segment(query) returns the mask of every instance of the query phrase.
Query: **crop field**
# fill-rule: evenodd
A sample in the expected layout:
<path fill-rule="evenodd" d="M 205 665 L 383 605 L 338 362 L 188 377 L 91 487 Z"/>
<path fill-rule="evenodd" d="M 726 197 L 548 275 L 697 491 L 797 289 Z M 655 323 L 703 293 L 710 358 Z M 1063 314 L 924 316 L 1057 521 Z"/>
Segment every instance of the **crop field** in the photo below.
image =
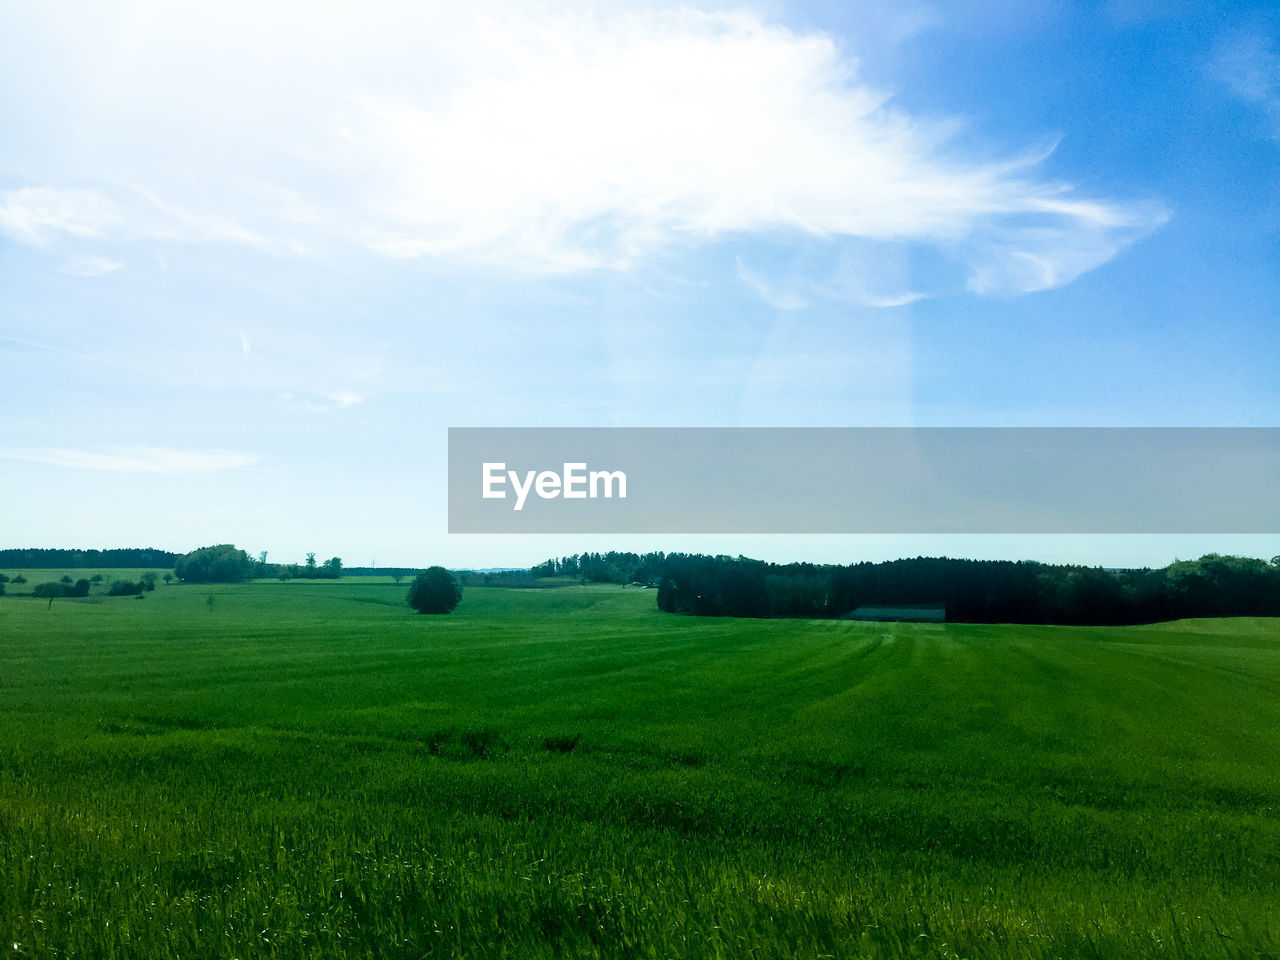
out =
<path fill-rule="evenodd" d="M 452 616 L 416 616 L 403 603 L 406 586 L 373 580 L 201 587 L 163 584 L 142 598 L 0 599 L 0 957 L 13 958 L 655 957 L 1280 958 L 1280 621 L 1255 619 L 1188 621 L 1142 627 L 1085 628 L 708 619 L 659 614 L 652 591 L 608 586 L 525 590 L 469 588 Z"/>

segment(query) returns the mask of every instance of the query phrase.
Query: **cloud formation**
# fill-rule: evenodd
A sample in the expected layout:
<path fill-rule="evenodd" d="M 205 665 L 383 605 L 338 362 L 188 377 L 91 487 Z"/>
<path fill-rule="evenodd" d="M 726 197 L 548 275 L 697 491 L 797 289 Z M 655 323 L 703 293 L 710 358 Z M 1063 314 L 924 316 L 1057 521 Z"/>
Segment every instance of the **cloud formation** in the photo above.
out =
<path fill-rule="evenodd" d="M 276 255 L 308 255 L 337 244 L 356 244 L 390 259 L 454 258 L 537 273 L 629 268 L 667 250 L 764 236 L 922 244 L 937 249 L 968 272 L 967 289 L 976 294 L 1021 293 L 1060 285 L 1106 261 L 1166 219 L 1161 206 L 1088 197 L 1036 173 L 1046 154 L 1010 159 L 972 156 L 961 147 L 956 123 L 912 116 L 858 77 L 856 61 L 825 34 L 792 31 L 745 12 L 540 10 L 490 5 L 478 13 L 377 3 L 359 20 L 338 6 L 238 5 L 211 19 L 149 0 L 130 0 L 113 16 L 130 31 L 98 29 L 91 43 L 49 25 L 53 55 L 76 60 L 69 122 L 91 140 L 105 128 L 122 132 L 94 157 L 113 186 L 94 193 L 75 181 L 20 189 L 0 207 L 0 230 L 33 245 L 58 232 L 238 244 Z"/>
<path fill-rule="evenodd" d="M 60 270 L 64 274 L 93 278 L 97 278 L 107 276 L 123 268 L 123 263 L 102 257 L 93 256 L 73 258 L 64 263 Z"/>
<path fill-rule="evenodd" d="M 221 450 L 185 450 L 148 446 L 113 447 L 103 451 L 91 451 L 57 448 L 18 448 L 0 449 L 0 458 L 88 470 L 172 474 L 204 473 L 250 466 L 257 462 L 257 455 L 237 451 Z"/>
<path fill-rule="evenodd" d="M 1259 33 L 1241 33 L 1223 38 L 1216 44 L 1210 63 L 1210 70 L 1217 79 L 1227 85 L 1237 96 L 1261 109 L 1270 122 L 1270 137 L 1280 141 L 1280 54 L 1272 37 Z"/>
<path fill-rule="evenodd" d="M 354 392 L 345 390 L 325 395 L 324 399 L 319 401 L 307 400 L 302 401 L 305 409 L 311 412 L 326 412 L 350 408 L 363 402 L 363 396 Z"/>
<path fill-rule="evenodd" d="M 62 234 L 80 238 L 100 238 L 119 223 L 119 214 L 112 202 L 100 192 L 80 189 L 55 189 L 28 186 L 17 189 L 0 191 L 0 233 L 28 246 L 43 247 Z"/>

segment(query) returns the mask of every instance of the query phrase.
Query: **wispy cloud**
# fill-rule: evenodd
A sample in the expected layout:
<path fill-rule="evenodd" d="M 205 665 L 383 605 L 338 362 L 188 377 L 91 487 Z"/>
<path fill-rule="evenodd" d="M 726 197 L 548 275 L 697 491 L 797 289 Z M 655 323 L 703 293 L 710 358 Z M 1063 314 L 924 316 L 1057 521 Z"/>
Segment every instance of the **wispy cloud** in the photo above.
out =
<path fill-rule="evenodd" d="M 1223 38 L 1215 46 L 1209 65 L 1210 72 L 1242 99 L 1260 108 L 1269 120 L 1271 138 L 1280 140 L 1280 55 L 1275 39 L 1268 35 L 1254 32 L 1237 34 Z"/>
<path fill-rule="evenodd" d="M 802 309 L 809 305 L 808 300 L 796 291 L 770 283 L 743 263 L 742 258 L 737 258 L 736 263 L 737 274 L 740 280 L 762 300 L 777 309 L 786 311 Z"/>
<path fill-rule="evenodd" d="M 45 464 L 76 469 L 171 474 L 203 473 L 251 466 L 258 461 L 256 455 L 237 451 L 221 450 L 185 450 L 148 446 L 109 447 L 103 451 L 91 451 L 57 448 L 16 448 L 0 449 L 0 458 Z"/>
<path fill-rule="evenodd" d="M 327 412 L 349 408 L 363 402 L 364 396 L 350 391 L 339 391 L 324 396 L 321 400 L 304 399 L 302 403 L 304 408 L 311 412 Z M 286 395 L 287 399 L 293 395 Z"/>
<path fill-rule="evenodd" d="M 58 346 L 16 337 L 0 334 L 0 341 L 11 343 L 30 348 L 72 357 L 90 362 L 123 369 L 142 374 L 149 372 L 139 367 L 103 357 L 72 350 Z"/>
<path fill-rule="evenodd" d="M 1033 225 L 997 225 L 973 241 L 966 253 L 971 268 L 967 288 L 975 294 L 1023 294 L 1061 286 L 1104 263 L 1169 219 L 1170 212 L 1159 203 L 1115 204 L 1099 209 L 1097 204 L 1072 205 L 1073 215 L 1066 219 L 1052 219 Z M 1047 209 L 1054 210 L 1059 205 L 1053 202 Z"/>
<path fill-rule="evenodd" d="M 801 256 L 779 268 L 775 266 L 749 267 L 740 256 L 736 261 L 738 279 L 749 289 L 769 305 L 782 310 L 796 310 L 833 303 L 850 304 L 877 309 L 891 309 L 905 306 L 930 298 L 930 294 L 911 289 L 909 281 L 910 263 L 902 244 L 880 245 L 871 241 L 834 243 L 834 250 L 815 256 Z"/>
<path fill-rule="evenodd" d="M 120 262 L 101 257 L 83 257 L 67 260 L 60 269 L 62 273 L 81 277 L 95 278 L 107 276 L 122 269 L 124 264 Z"/>
<path fill-rule="evenodd" d="M 864 295 L 861 300 L 864 305 L 879 308 L 891 308 L 909 305 L 924 299 L 928 299 L 928 295 L 911 291 L 906 291 L 895 295 Z"/>
<path fill-rule="evenodd" d="M 14 240 L 32 246 L 44 246 L 61 234 L 82 238 L 98 238 L 119 221 L 119 213 L 112 201 L 98 191 L 74 189 L 56 189 L 28 186 L 13 190 L 0 191 L 0 232 Z"/>
<path fill-rule="evenodd" d="M 83 122 L 119 127 L 119 155 L 97 155 L 81 176 L 125 184 L 96 209 L 84 193 L 70 207 L 11 200 L 0 228 L 26 243 L 56 230 L 102 230 L 104 210 L 127 210 L 125 233 L 175 241 L 216 240 L 275 254 L 307 256 L 337 244 L 355 244 L 390 259 L 461 258 L 507 270 L 562 273 L 632 267 L 670 248 L 788 234 L 834 244 L 851 240 L 930 246 L 963 266 L 972 293 L 1020 293 L 1062 284 L 1107 260 L 1164 221 L 1164 208 L 1088 196 L 1038 173 L 1047 152 L 1013 159 L 976 155 L 962 147 L 957 122 L 914 116 L 858 76 L 857 63 L 826 34 L 785 29 L 746 12 L 540 9 L 534 16 L 521 4 L 491 3 L 478 12 L 409 3 L 379 4 L 354 18 L 339 5 L 307 7 L 308 44 L 296 43 L 297 10 L 287 4 L 255 8 L 251 32 L 235 17 L 207 17 L 149 0 L 121 0 L 134 15 L 127 33 L 81 25 L 78 43 L 62 40 L 58 55 L 76 57 L 69 78 L 94 78 L 98 86 L 78 91 Z M 128 73 L 114 68 L 121 54 L 101 39 L 129 36 Z M 912 281 L 903 297 L 935 294 Z M 237 75 L 226 75 L 227 50 L 236 52 Z M 253 94 L 264 84 L 274 91 L 268 103 Z M 45 16 L 67 22 L 56 1 Z M 870 297 L 883 306 L 899 300 L 896 294 Z M 147 103 L 145 123 L 130 105 Z"/>

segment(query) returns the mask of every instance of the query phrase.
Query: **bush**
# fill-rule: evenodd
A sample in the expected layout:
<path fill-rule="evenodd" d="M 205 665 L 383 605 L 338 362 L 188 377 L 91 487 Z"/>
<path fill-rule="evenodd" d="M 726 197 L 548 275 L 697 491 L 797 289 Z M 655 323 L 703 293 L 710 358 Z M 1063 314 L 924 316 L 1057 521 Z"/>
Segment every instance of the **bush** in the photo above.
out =
<path fill-rule="evenodd" d="M 462 597 L 462 589 L 448 569 L 434 565 L 418 575 L 409 589 L 406 599 L 408 604 L 420 613 L 433 614 L 446 614 L 453 611 Z"/>
<path fill-rule="evenodd" d="M 31 596 L 39 598 L 52 598 L 63 597 L 65 594 L 65 588 L 62 583 L 50 581 L 38 584 L 33 587 Z"/>
<path fill-rule="evenodd" d="M 144 589 L 143 584 L 130 581 L 122 581 L 118 580 L 112 582 L 109 587 L 107 593 L 108 596 L 134 596 L 141 595 Z"/>

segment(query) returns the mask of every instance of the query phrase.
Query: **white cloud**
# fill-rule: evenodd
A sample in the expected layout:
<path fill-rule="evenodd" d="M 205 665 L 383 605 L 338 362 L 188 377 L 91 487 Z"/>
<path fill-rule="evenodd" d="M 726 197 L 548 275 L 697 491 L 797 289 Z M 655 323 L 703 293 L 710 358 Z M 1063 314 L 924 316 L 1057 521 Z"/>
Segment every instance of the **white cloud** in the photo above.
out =
<path fill-rule="evenodd" d="M 975 294 L 1022 294 L 1058 287 L 1110 260 L 1132 243 L 1167 221 L 1170 214 L 1160 204 L 1114 204 L 1102 210 L 1095 209 L 1096 204 L 1084 204 L 1074 208 L 1074 217 L 1069 220 L 1011 227 L 994 227 L 965 253 L 971 265 L 967 288 Z"/>
<path fill-rule="evenodd" d="M 881 308 L 890 308 L 904 306 L 929 298 L 927 294 L 909 291 L 897 294 L 879 296 L 873 295 L 866 295 L 860 300 L 864 305 Z"/>
<path fill-rule="evenodd" d="M 54 345 L 11 336 L 4 334 L 0 334 L 0 341 L 17 344 L 26 347 L 72 357 L 81 360 L 127 370 L 140 374 L 147 373 L 142 368 L 105 357 L 88 354 Z"/>
<path fill-rule="evenodd" d="M 354 243 L 393 259 L 454 257 L 538 273 L 627 268 L 666 249 L 764 235 L 921 244 L 938 248 L 970 271 L 970 291 L 1014 294 L 1066 283 L 1164 222 L 1162 209 L 1087 197 L 1035 174 L 1043 155 L 1011 161 L 970 156 L 958 144 L 956 123 L 912 116 L 858 78 L 856 63 L 827 36 L 774 26 L 747 12 L 560 10 L 490 3 L 478 13 L 437 5 L 379 2 L 355 12 L 344 4 L 230 3 L 213 15 L 148 0 L 127 1 L 71 21 L 57 2 L 47 5 L 47 52 L 70 80 L 59 120 L 100 149 L 84 153 L 95 162 L 77 170 L 56 133 L 39 131 L 62 174 L 121 184 L 110 200 L 127 212 L 131 235 L 182 241 L 218 240 L 280 255 L 314 255 L 332 244 Z M 24 242 L 49 229 L 40 218 L 10 214 L 0 225 Z M 882 305 L 930 294 L 910 284 L 911 293 L 869 297 Z"/>
<path fill-rule="evenodd" d="M 809 305 L 807 299 L 793 289 L 773 285 L 746 266 L 740 257 L 736 259 L 736 266 L 739 279 L 761 299 L 776 309 L 787 311 L 802 309 Z"/>
<path fill-rule="evenodd" d="M 777 281 L 769 280 L 759 272 L 748 267 L 739 256 L 736 261 L 737 274 L 742 283 L 762 300 L 776 309 L 790 311 L 805 309 L 816 299 L 837 300 L 874 308 L 891 308 L 905 306 L 928 298 L 928 294 L 907 290 L 892 292 L 872 292 L 867 286 L 874 282 L 884 283 L 883 278 L 857 275 L 845 267 L 826 271 L 832 275 L 821 284 L 806 277 L 791 277 Z"/>
<path fill-rule="evenodd" d="M 349 408 L 363 402 L 364 396 L 350 391 L 339 391 L 326 395 L 322 401 L 304 400 L 303 405 L 309 412 L 326 412 Z M 292 395 L 286 394 L 286 399 Z"/>
<path fill-rule="evenodd" d="M 1280 140 L 1280 55 L 1272 38 L 1258 33 L 1243 33 L 1224 38 L 1216 44 L 1210 62 L 1210 71 L 1219 80 L 1231 88 L 1236 95 L 1247 102 L 1257 105 L 1267 116 L 1271 125 L 1270 137 Z"/>
<path fill-rule="evenodd" d="M 237 451 L 219 450 L 196 451 L 147 446 L 109 448 L 105 451 L 89 451 L 55 448 L 18 448 L 0 449 L 0 458 L 46 464 L 77 469 L 174 474 L 202 473 L 250 466 L 258 461 L 256 455 Z"/>
<path fill-rule="evenodd" d="M 82 238 L 100 238 L 120 217 L 113 203 L 101 193 L 89 190 L 45 188 L 28 186 L 0 192 L 0 232 L 19 242 L 32 246 L 44 246 L 61 234 Z"/>
<path fill-rule="evenodd" d="M 101 257 L 80 257 L 69 260 L 60 268 L 60 272 L 71 275 L 93 278 L 103 277 L 122 269 L 124 265 L 120 262 Z"/>
<path fill-rule="evenodd" d="M 392 256 L 436 256 L 453 252 L 546 271 L 625 266 L 663 246 L 779 231 L 836 239 L 853 238 L 945 245 L 964 260 L 976 246 L 987 260 L 995 248 L 981 239 L 994 232 L 1052 230 L 1102 263 L 1129 239 L 1117 240 L 1118 227 L 1132 223 L 1131 213 L 1105 201 L 1077 198 L 1068 187 L 1031 178 L 1036 159 L 986 163 L 963 158 L 953 144 L 954 126 L 909 117 L 862 83 L 830 39 L 767 26 L 749 15 L 704 15 L 686 12 L 603 22 L 578 20 L 555 32 L 507 24 L 499 35 L 507 60 L 459 80 L 448 99 L 423 104 L 385 96 L 353 97 L 342 129 L 361 165 L 379 170 L 363 192 L 368 211 L 376 212 L 368 243 Z M 1043 250 L 1052 274 L 1065 281 L 1078 274 L 1079 257 L 1059 265 L 1054 249 Z M 1144 225 L 1149 230 L 1161 222 L 1158 211 Z"/>

